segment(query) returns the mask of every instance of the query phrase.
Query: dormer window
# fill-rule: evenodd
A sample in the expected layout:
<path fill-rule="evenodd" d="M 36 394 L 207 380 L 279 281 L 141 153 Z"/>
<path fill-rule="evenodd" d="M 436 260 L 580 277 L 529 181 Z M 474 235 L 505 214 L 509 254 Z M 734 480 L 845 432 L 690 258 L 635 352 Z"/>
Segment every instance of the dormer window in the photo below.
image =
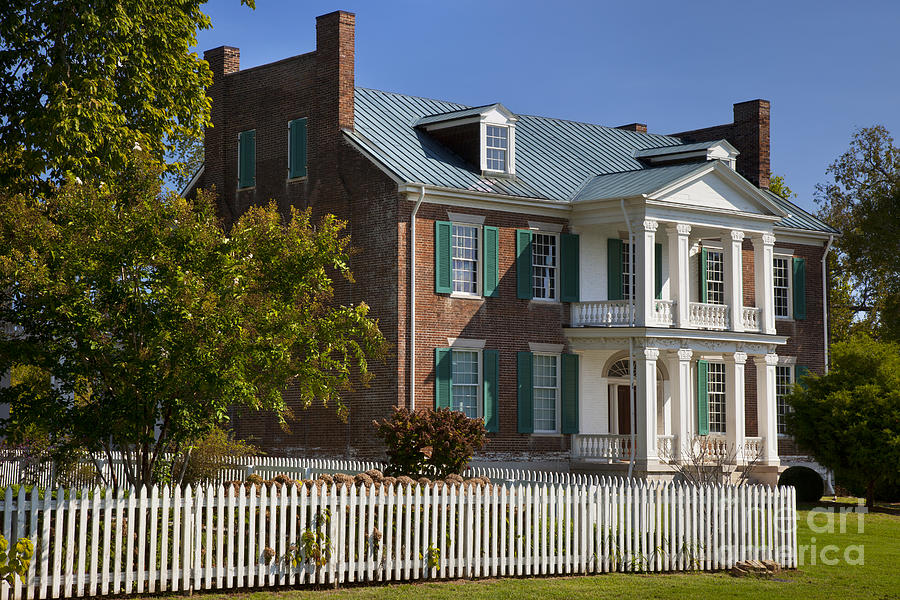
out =
<path fill-rule="evenodd" d="M 507 166 L 508 146 L 508 127 L 504 126 L 486 125 L 485 140 L 485 170 L 506 173 L 508 170 Z"/>

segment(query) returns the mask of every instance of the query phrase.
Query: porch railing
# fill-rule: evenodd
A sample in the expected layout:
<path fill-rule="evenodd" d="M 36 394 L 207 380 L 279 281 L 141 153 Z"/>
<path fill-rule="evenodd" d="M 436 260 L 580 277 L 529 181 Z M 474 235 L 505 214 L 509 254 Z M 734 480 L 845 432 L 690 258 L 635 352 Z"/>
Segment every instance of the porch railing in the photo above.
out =
<path fill-rule="evenodd" d="M 745 307 L 742 308 L 742 317 L 744 329 L 747 331 L 760 331 L 760 317 L 761 309 L 756 307 Z"/>
<path fill-rule="evenodd" d="M 629 301 L 620 300 L 618 301 L 597 301 L 573 303 L 572 308 L 572 318 L 573 326 L 626 326 L 631 325 L 633 318 L 631 305 Z"/>
<path fill-rule="evenodd" d="M 575 436 L 573 444 L 573 458 L 605 460 L 609 462 L 616 461 L 628 461 L 631 457 L 632 442 L 630 434 L 582 434 Z M 657 435 L 657 453 L 661 462 L 671 462 L 674 458 L 675 445 L 677 437 L 673 435 Z"/>
<path fill-rule="evenodd" d="M 709 329 L 729 329 L 728 305 L 711 304 L 691 302 L 689 305 L 689 320 L 690 324 L 698 327 Z"/>
<path fill-rule="evenodd" d="M 654 312 L 653 311 L 656 324 L 662 326 L 672 326 L 674 323 L 674 311 L 675 301 L 657 299 L 653 301 Z"/>

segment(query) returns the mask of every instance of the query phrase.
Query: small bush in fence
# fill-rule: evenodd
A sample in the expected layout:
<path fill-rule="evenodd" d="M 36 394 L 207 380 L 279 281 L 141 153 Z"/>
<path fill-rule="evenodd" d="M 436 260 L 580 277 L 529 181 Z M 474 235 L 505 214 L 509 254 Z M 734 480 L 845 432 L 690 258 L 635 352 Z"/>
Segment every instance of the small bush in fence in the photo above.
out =
<path fill-rule="evenodd" d="M 4 536 L 0 534 L 0 580 L 6 581 L 10 586 L 14 583 L 16 575 L 23 581 L 28 570 L 34 554 L 34 546 L 32 542 L 29 538 L 20 538 L 14 547 L 10 549 L 9 544 Z"/>
<path fill-rule="evenodd" d="M 385 443 L 390 462 L 391 474 L 415 477 L 431 475 L 441 478 L 451 474 L 459 474 L 465 470 L 474 452 L 482 448 L 487 441 L 484 423 L 482 419 L 470 419 L 460 412 L 447 409 L 430 410 L 426 409 L 411 411 L 404 408 L 395 408 L 391 418 L 373 422 L 378 433 Z"/>
<path fill-rule="evenodd" d="M 173 482 L 184 484 L 210 483 L 216 481 L 221 470 L 230 465 L 229 459 L 253 456 L 261 454 L 258 448 L 246 442 L 236 439 L 229 433 L 220 428 L 216 427 L 193 445 L 190 452 L 179 455 L 174 458 L 171 465 L 170 477 Z M 163 473 L 163 483 L 168 483 Z"/>

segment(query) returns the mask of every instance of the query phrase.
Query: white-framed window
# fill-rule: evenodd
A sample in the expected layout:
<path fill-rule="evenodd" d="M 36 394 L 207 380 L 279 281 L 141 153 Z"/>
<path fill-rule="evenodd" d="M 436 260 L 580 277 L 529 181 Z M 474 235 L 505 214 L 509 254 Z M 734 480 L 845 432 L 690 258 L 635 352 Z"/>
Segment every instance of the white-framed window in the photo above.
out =
<path fill-rule="evenodd" d="M 485 162 L 486 170 L 506 173 L 508 170 L 509 136 L 509 129 L 507 126 L 485 125 Z"/>
<path fill-rule="evenodd" d="M 635 245 L 627 240 L 623 242 L 622 251 L 622 282 L 623 300 L 631 300 L 633 295 L 632 282 L 632 273 L 635 263 L 634 259 L 635 255 Z"/>
<path fill-rule="evenodd" d="M 463 412 L 468 418 L 478 418 L 482 416 L 482 407 L 481 396 L 482 390 L 481 351 L 473 349 L 465 349 L 463 350 L 452 350 L 451 355 L 452 362 L 451 391 L 451 410 Z"/>
<path fill-rule="evenodd" d="M 559 431 L 560 389 L 559 365 L 560 359 L 559 354 L 545 354 L 535 353 L 533 357 L 533 387 L 534 433 L 555 433 Z"/>
<path fill-rule="evenodd" d="M 707 389 L 709 432 L 712 434 L 726 434 L 726 397 L 725 363 L 709 362 L 708 367 Z"/>
<path fill-rule="evenodd" d="M 724 304 L 724 260 L 722 251 L 714 250 L 707 250 L 706 278 L 707 286 L 707 295 L 705 302 L 709 304 Z"/>
<path fill-rule="evenodd" d="M 532 239 L 532 264 L 533 298 L 541 300 L 558 300 L 558 234 L 534 232 Z"/>
<path fill-rule="evenodd" d="M 480 249 L 481 227 L 477 225 L 462 223 L 452 223 L 452 289 L 454 294 L 479 296 L 481 292 L 480 261 L 479 263 Z"/>
<path fill-rule="evenodd" d="M 775 256 L 773 259 L 773 282 L 774 304 L 774 312 L 776 317 L 785 318 L 791 318 L 791 266 L 792 261 L 791 257 Z"/>
<path fill-rule="evenodd" d="M 787 395 L 791 392 L 795 380 L 794 365 L 776 365 L 776 392 L 777 430 L 779 435 L 787 435 L 786 418 L 790 408 L 785 399 Z"/>

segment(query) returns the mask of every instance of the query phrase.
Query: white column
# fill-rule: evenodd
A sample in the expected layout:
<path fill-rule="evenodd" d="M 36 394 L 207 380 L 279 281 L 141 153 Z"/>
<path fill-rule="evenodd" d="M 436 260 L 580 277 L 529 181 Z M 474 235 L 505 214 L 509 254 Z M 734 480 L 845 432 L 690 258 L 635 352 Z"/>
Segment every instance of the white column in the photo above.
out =
<path fill-rule="evenodd" d="M 693 387 L 690 370 L 693 353 L 691 349 L 682 348 L 678 350 L 671 368 L 672 378 L 672 411 L 673 431 L 676 436 L 674 443 L 674 456 L 676 461 L 680 461 L 691 443 L 692 434 L 691 421 L 690 417 L 691 413 Z"/>
<path fill-rule="evenodd" d="M 691 225 L 679 223 L 667 226 L 670 288 L 671 300 L 675 301 L 673 319 L 676 327 L 685 328 L 689 326 L 689 252 L 690 248 L 689 235 L 691 231 Z"/>
<path fill-rule="evenodd" d="M 658 227 L 657 221 L 647 218 L 638 229 L 637 234 L 635 253 L 636 278 L 636 324 L 642 326 L 652 326 L 656 324 L 653 315 L 655 285 L 654 265 L 655 253 L 655 233 Z"/>
<path fill-rule="evenodd" d="M 731 330 L 740 332 L 744 331 L 742 314 L 743 304 L 743 297 L 742 244 L 744 237 L 744 232 L 736 230 L 730 230 L 730 239 L 723 235 L 723 246 L 725 301 L 729 306 L 729 315 Z"/>
<path fill-rule="evenodd" d="M 757 369 L 757 405 L 758 435 L 762 438 L 764 446 L 764 452 L 761 464 L 768 466 L 778 466 L 780 462 L 778 455 L 777 415 L 776 394 L 776 366 L 778 362 L 778 355 L 770 353 L 755 358 Z"/>
<path fill-rule="evenodd" d="M 747 354 L 743 352 L 736 352 L 732 355 L 725 354 L 726 404 L 726 436 L 730 451 L 734 451 L 738 465 L 743 463 L 745 436 L 745 365 L 747 358 Z"/>
<path fill-rule="evenodd" d="M 760 325 L 763 333 L 776 334 L 774 310 L 773 254 L 775 239 L 774 235 L 764 233 L 761 237 L 753 237 L 754 255 L 754 265 L 756 306 L 761 309 L 760 320 Z"/>
<path fill-rule="evenodd" d="M 636 428 L 637 460 L 644 464 L 657 462 L 657 441 L 656 408 L 657 384 L 656 375 L 659 352 L 658 348 L 646 348 L 639 350 L 635 354 L 637 369 Z"/>

